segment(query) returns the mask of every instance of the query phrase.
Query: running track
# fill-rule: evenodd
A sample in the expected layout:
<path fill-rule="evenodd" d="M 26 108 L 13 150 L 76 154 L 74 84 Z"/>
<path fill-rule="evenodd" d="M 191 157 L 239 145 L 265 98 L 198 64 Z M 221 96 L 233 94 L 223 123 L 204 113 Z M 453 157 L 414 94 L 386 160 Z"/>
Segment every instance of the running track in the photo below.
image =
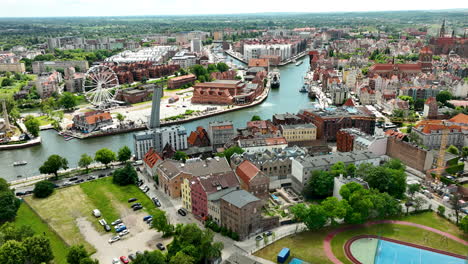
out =
<path fill-rule="evenodd" d="M 333 253 L 331 246 L 331 241 L 335 235 L 344 231 L 355 229 L 363 227 L 366 227 L 377 224 L 396 224 L 416 227 L 419 228 L 436 233 L 440 235 L 445 236 L 464 245 L 468 246 L 468 242 L 451 234 L 423 225 L 410 222 L 394 220 L 379 220 L 375 221 L 371 221 L 366 223 L 362 225 L 358 225 L 350 226 L 339 228 L 327 234 L 323 242 L 324 251 L 329 260 L 330 260 L 335 264 L 343 264 Z"/>

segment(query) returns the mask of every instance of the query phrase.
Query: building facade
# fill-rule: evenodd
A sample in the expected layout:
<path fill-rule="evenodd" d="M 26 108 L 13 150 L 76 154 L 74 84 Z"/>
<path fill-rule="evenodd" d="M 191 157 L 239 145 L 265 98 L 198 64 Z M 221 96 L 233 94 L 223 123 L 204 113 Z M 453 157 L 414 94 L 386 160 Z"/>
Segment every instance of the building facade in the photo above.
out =
<path fill-rule="evenodd" d="M 136 159 L 140 159 L 152 148 L 159 153 L 161 153 L 164 147 L 168 144 L 172 146 L 176 150 L 184 150 L 188 148 L 187 139 L 187 132 L 183 126 L 175 125 L 175 126 L 156 128 L 140 132 L 134 134 L 134 151 Z"/>
<path fill-rule="evenodd" d="M 282 135 L 286 140 L 289 144 L 289 142 L 294 142 L 307 141 L 316 140 L 316 130 L 317 130 L 316 126 L 310 123 L 306 124 L 286 125 L 281 125 L 280 128 Z"/>
<path fill-rule="evenodd" d="M 197 79 L 195 75 L 193 74 L 187 74 L 189 75 L 185 75 L 172 78 L 168 80 L 168 89 L 177 89 L 181 87 L 186 84 L 193 84 L 196 80 Z"/>
<path fill-rule="evenodd" d="M 270 181 L 269 177 L 264 174 L 261 170 L 248 160 L 244 160 L 235 168 L 235 172 L 239 179 L 241 188 L 247 191 L 263 201 L 265 204 L 268 200 L 269 196 L 269 185 Z"/>
<path fill-rule="evenodd" d="M 213 149 L 213 150 L 217 150 L 219 148 L 223 148 L 226 143 L 232 140 L 235 136 L 235 132 L 234 127 L 232 123 L 232 121 L 220 121 L 216 122 L 210 122 L 208 126 L 208 133 Z"/>
<path fill-rule="evenodd" d="M 80 131 L 84 133 L 88 133 L 99 130 L 104 127 L 112 124 L 113 122 L 110 112 L 97 111 L 93 111 L 79 114 L 74 116 L 72 120 L 73 120 L 73 128 Z"/>

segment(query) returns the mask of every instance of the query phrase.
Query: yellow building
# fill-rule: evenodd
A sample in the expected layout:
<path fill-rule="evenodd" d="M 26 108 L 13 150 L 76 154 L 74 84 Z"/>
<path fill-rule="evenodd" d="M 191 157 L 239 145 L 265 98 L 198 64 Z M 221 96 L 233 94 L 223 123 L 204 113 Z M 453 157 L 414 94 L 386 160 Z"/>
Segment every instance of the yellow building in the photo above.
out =
<path fill-rule="evenodd" d="M 223 40 L 223 32 L 219 31 L 215 31 L 213 34 L 214 38 L 214 40 Z"/>
<path fill-rule="evenodd" d="M 287 141 L 288 143 L 291 142 L 307 141 L 316 140 L 317 134 L 316 136 L 317 130 L 317 129 L 315 125 L 311 124 L 296 124 L 294 125 L 281 125 L 281 131 L 283 136 Z"/>
<path fill-rule="evenodd" d="M 184 179 L 181 185 L 182 202 L 182 206 L 190 212 L 191 212 L 192 208 L 191 201 L 191 192 L 190 183 L 189 179 Z"/>
<path fill-rule="evenodd" d="M 22 73 L 26 71 L 25 68 L 25 64 L 21 62 L 17 62 L 19 63 L 0 63 L 0 72 L 11 72 Z"/>

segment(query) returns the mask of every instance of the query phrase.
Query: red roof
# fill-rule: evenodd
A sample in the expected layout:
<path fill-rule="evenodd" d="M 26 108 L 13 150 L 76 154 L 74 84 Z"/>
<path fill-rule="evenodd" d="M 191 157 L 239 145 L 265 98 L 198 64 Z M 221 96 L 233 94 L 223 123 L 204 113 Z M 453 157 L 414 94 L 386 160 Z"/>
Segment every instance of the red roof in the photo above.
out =
<path fill-rule="evenodd" d="M 156 151 L 152 148 L 150 148 L 148 152 L 144 155 L 143 161 L 151 168 L 153 168 L 158 161 L 162 161 L 163 160 Z"/>
<path fill-rule="evenodd" d="M 431 54 L 433 53 L 430 47 L 428 46 L 426 46 L 422 48 L 420 52 L 421 53 L 426 53 Z"/>
<path fill-rule="evenodd" d="M 108 120 L 112 119 L 112 118 L 109 112 L 100 112 L 102 113 L 96 112 L 97 113 L 85 116 L 86 123 L 90 124 L 94 124 L 98 122 L 99 121 Z"/>
<path fill-rule="evenodd" d="M 248 67 L 269 67 L 269 59 L 267 58 L 263 58 L 265 59 L 250 59 L 248 65 Z"/>
<path fill-rule="evenodd" d="M 196 130 L 197 131 L 192 131 L 190 135 L 187 140 L 190 145 L 194 145 L 196 143 L 196 139 L 198 138 L 202 139 L 206 136 L 207 136 L 206 130 L 201 126 L 198 126 Z"/>
<path fill-rule="evenodd" d="M 437 103 L 435 98 L 434 97 L 430 97 L 426 100 L 425 104 Z"/>
<path fill-rule="evenodd" d="M 461 113 L 455 116 L 448 120 L 450 121 L 450 122 L 462 124 L 468 124 L 468 115 Z"/>
<path fill-rule="evenodd" d="M 344 106 L 354 107 L 355 105 L 352 99 L 353 98 L 348 98 L 344 104 Z"/>
<path fill-rule="evenodd" d="M 385 134 L 389 136 L 394 137 L 400 140 L 402 140 L 406 135 L 402 133 L 395 130 L 388 130 L 384 132 L 386 133 Z"/>
<path fill-rule="evenodd" d="M 239 165 L 236 169 L 236 173 L 237 175 L 243 182 L 248 184 L 260 171 L 254 164 L 247 160 L 244 160 L 243 162 L 239 164 Z"/>

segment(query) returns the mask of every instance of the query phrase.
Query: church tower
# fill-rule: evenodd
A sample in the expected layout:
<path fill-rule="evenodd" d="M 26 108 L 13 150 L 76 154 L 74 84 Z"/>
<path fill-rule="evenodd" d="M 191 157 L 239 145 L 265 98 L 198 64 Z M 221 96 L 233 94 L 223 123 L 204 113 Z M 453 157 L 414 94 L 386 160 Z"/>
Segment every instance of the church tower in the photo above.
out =
<path fill-rule="evenodd" d="M 440 29 L 439 36 L 441 38 L 445 37 L 445 32 L 446 34 L 445 29 L 445 20 L 444 18 L 442 25 Z"/>
<path fill-rule="evenodd" d="M 432 65 L 433 53 L 430 47 L 428 46 L 426 46 L 422 48 L 419 55 L 419 59 L 421 66 L 421 70 L 426 73 L 431 72 L 432 72 Z"/>

